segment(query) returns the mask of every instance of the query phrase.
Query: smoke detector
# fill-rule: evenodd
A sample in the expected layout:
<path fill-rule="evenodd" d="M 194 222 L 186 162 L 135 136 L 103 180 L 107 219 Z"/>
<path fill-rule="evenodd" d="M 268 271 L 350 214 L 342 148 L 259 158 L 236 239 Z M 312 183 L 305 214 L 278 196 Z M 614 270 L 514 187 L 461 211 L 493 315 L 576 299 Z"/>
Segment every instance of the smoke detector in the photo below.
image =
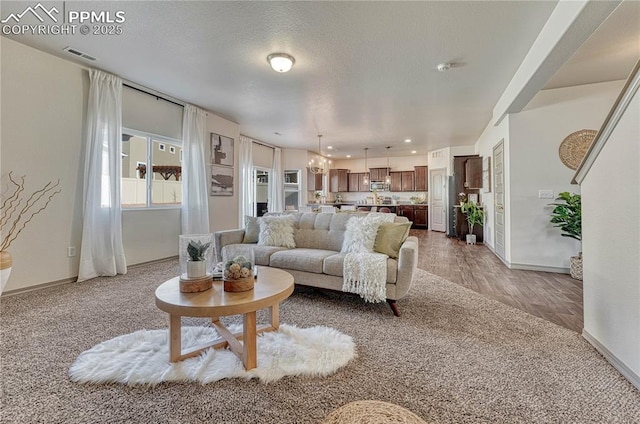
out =
<path fill-rule="evenodd" d="M 449 63 L 442 63 L 437 65 L 437 70 L 440 72 L 444 72 L 448 71 L 451 67 L 451 64 Z"/>

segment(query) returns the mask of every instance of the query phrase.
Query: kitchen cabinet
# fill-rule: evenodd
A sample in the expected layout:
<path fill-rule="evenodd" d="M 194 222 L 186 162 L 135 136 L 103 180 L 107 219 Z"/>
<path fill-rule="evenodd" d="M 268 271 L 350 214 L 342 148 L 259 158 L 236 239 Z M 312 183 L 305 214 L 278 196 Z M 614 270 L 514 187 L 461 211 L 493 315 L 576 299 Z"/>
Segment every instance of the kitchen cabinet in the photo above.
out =
<path fill-rule="evenodd" d="M 428 228 L 428 205 L 414 205 L 414 226 L 424 228 Z"/>
<path fill-rule="evenodd" d="M 312 191 L 319 191 L 323 190 L 323 174 L 314 174 L 310 171 L 308 169 L 307 180 L 307 190 Z"/>
<path fill-rule="evenodd" d="M 481 189 L 483 184 L 482 177 L 482 157 L 474 157 L 468 158 L 465 162 L 465 182 L 464 184 L 465 188 L 474 189 Z"/>
<path fill-rule="evenodd" d="M 348 176 L 348 191 L 351 192 L 356 192 L 360 191 L 359 187 L 360 173 L 349 173 Z"/>
<path fill-rule="evenodd" d="M 398 207 L 397 211 L 397 215 L 406 217 L 408 220 L 413 222 L 415 218 L 414 217 L 414 206 L 412 205 L 402 205 Z"/>
<path fill-rule="evenodd" d="M 397 192 L 402 191 L 402 172 L 392 171 L 390 174 L 391 183 L 390 184 L 390 191 L 393 192 Z"/>
<path fill-rule="evenodd" d="M 329 182 L 330 192 L 335 193 L 348 192 L 348 170 L 344 169 L 331 169 L 329 172 Z"/>
<path fill-rule="evenodd" d="M 428 166 L 415 166 L 415 191 L 428 191 Z"/>
<path fill-rule="evenodd" d="M 370 175 L 371 181 L 378 182 L 384 181 L 389 171 L 389 168 L 384 167 L 386 168 L 370 168 Z"/>
<path fill-rule="evenodd" d="M 413 171 L 402 171 L 402 191 L 415 191 L 415 172 Z"/>
<path fill-rule="evenodd" d="M 369 192 L 370 190 L 368 182 L 365 185 L 365 179 L 369 177 L 369 173 L 348 173 L 348 192 Z"/>

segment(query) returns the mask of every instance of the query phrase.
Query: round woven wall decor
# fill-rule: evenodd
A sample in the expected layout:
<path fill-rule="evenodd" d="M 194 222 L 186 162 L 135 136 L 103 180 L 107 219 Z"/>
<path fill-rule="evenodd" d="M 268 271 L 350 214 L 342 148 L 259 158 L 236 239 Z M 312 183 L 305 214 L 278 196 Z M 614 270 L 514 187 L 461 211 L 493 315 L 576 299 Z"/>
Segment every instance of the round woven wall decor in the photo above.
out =
<path fill-rule="evenodd" d="M 559 155 L 561 160 L 564 165 L 573 170 L 576 170 L 581 162 L 597 133 L 597 130 L 590 130 L 584 129 L 572 133 L 563 140 L 559 148 Z"/>

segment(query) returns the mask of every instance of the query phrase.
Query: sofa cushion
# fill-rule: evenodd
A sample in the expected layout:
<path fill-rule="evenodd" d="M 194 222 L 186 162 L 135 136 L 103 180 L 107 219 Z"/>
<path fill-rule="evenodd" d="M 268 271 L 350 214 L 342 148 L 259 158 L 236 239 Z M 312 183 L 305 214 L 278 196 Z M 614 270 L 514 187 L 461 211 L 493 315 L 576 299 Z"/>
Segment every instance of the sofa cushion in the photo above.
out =
<path fill-rule="evenodd" d="M 243 239 L 243 243 L 257 243 L 258 241 L 260 228 L 259 223 L 260 218 L 246 215 L 245 218 L 245 230 Z"/>
<path fill-rule="evenodd" d="M 400 248 L 408 236 L 411 225 L 410 221 L 409 223 L 384 223 L 379 226 L 374 245 L 374 251 L 376 252 L 385 254 L 392 258 L 397 259 L 398 257 Z"/>
<path fill-rule="evenodd" d="M 348 214 L 327 214 L 305 213 L 300 216 L 298 223 L 296 234 L 296 246 L 306 248 L 340 251 L 342 245 L 346 224 L 350 217 Z"/>
<path fill-rule="evenodd" d="M 325 258 L 335 255 L 335 251 L 316 249 L 295 248 L 297 249 L 286 250 L 273 253 L 270 258 L 270 266 L 280 268 L 319 273 L 323 273 L 323 265 Z"/>
<path fill-rule="evenodd" d="M 258 221 L 260 228 L 258 241 L 258 245 L 267 246 L 294 248 L 296 247 L 295 240 L 295 230 L 294 225 L 295 217 L 288 215 L 282 216 L 266 216 Z"/>
<path fill-rule="evenodd" d="M 343 244 L 341 248 L 341 252 L 357 252 L 373 252 L 374 245 L 379 226 L 383 223 L 388 222 L 390 223 L 394 221 L 396 215 L 385 213 L 370 213 L 362 217 L 353 216 L 347 223 Z"/>
<path fill-rule="evenodd" d="M 343 276 L 343 264 L 346 253 L 341 252 L 325 258 L 323 266 L 323 272 L 326 274 L 341 277 Z M 398 264 L 398 260 L 391 258 L 387 258 L 387 283 L 396 283 Z"/>
<path fill-rule="evenodd" d="M 255 263 L 258 265 L 268 266 L 270 262 L 270 256 L 274 253 L 279 251 L 286 250 L 285 248 L 268 246 L 253 245 L 254 257 Z M 237 250 L 239 252 L 247 248 L 247 244 L 232 244 L 222 247 L 222 253 L 223 257 L 234 257 L 238 255 L 233 251 Z"/>

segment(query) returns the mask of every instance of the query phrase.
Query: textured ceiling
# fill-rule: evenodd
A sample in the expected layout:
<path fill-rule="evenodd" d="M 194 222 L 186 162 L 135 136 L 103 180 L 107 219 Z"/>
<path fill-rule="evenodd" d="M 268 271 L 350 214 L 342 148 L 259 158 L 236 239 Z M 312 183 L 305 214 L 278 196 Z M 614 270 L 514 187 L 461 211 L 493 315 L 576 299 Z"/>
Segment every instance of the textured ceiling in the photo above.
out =
<path fill-rule="evenodd" d="M 503 2 L 67 2 L 66 9 L 125 11 L 122 35 L 103 36 L 93 35 L 11 36 L 13 39 L 62 57 L 71 58 L 61 50 L 68 45 L 98 58 L 97 62 L 83 64 L 107 70 L 129 80 L 218 113 L 240 124 L 241 133 L 283 147 L 317 149 L 317 133 L 323 133 L 323 146 L 335 145 L 334 156 L 339 158 L 349 153 L 362 156 L 362 147 L 370 147 L 370 157 L 385 156 L 384 146 L 392 145 L 397 155 L 417 150 L 419 155 L 440 147 L 473 144 L 487 124 L 496 103 L 555 6 L 555 1 Z M 297 59 L 292 71 L 283 75 L 270 70 L 266 61 L 267 54 L 284 51 Z M 2 17 L 32 4 L 28 2 L 2 2 Z M 437 72 L 436 65 L 442 62 L 454 63 L 447 73 Z"/>

